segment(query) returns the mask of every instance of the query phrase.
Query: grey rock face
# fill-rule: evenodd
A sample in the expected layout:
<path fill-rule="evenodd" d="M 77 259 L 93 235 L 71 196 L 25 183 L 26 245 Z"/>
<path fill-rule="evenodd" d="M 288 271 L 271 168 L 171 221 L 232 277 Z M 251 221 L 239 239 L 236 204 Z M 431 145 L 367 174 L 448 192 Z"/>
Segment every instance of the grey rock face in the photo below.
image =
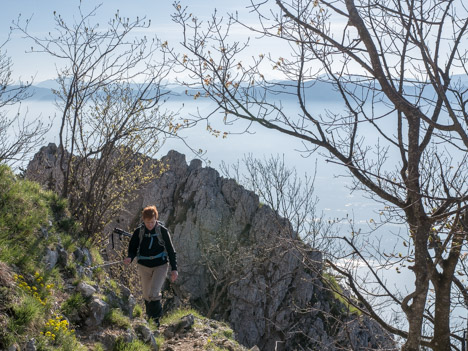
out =
<path fill-rule="evenodd" d="M 140 335 L 141 335 L 141 340 L 145 342 L 149 342 L 153 334 L 146 322 L 142 321 L 142 322 L 137 324 L 135 327 L 135 331 Z"/>
<path fill-rule="evenodd" d="M 96 291 L 96 289 L 87 283 L 82 281 L 77 285 L 76 290 L 79 292 L 84 296 L 87 297 L 91 297 Z"/>
<path fill-rule="evenodd" d="M 180 279 L 179 288 L 196 301 L 201 300 L 208 304 L 213 313 L 229 320 L 240 341 L 249 346 L 260 345 L 267 350 L 269 340 L 292 326 L 297 318 L 292 302 L 304 307 L 315 290 L 313 283 L 315 277 L 305 272 L 301 265 L 301 256 L 291 243 L 297 239 L 289 223 L 266 206 L 261 206 L 257 195 L 244 189 L 233 180 L 221 178 L 215 169 L 204 168 L 193 160 L 188 167 L 183 156 L 175 152 L 170 152 L 162 161 L 170 167 L 142 196 L 142 206 L 156 204 L 160 212 L 160 217 L 170 229 L 178 255 Z M 316 264 L 313 268 L 318 272 L 321 268 L 321 254 L 315 251 Z"/>
<path fill-rule="evenodd" d="M 44 261 L 46 268 L 46 270 L 52 270 L 58 262 L 59 256 L 58 252 L 54 250 L 47 249 L 44 257 Z"/>
<path fill-rule="evenodd" d="M 137 303 L 136 299 L 135 298 L 131 293 L 130 289 L 129 289 L 125 286 L 121 284 L 119 284 L 119 289 L 121 292 L 122 297 L 124 302 L 125 302 L 123 306 L 121 306 L 121 308 L 124 312 L 130 316 L 133 316 L 134 309 Z"/>
<path fill-rule="evenodd" d="M 108 304 L 96 297 L 94 297 L 90 303 L 89 306 L 89 316 L 85 322 L 87 326 L 94 327 L 101 325 L 107 312 L 109 312 L 109 308 Z"/>
<path fill-rule="evenodd" d="M 85 267 L 88 267 L 92 265 L 92 257 L 88 249 L 86 248 L 78 248 L 73 252 L 76 261 L 80 264 L 81 264 Z"/>
<path fill-rule="evenodd" d="M 158 207 L 160 219 L 170 231 L 178 259 L 179 278 L 173 287 L 179 294 L 204 310 L 206 314 L 226 320 L 231 324 L 239 341 L 249 347 L 257 346 L 262 350 L 274 350 L 278 345 L 287 350 L 298 349 L 297 344 L 313 350 L 316 344 L 319 350 L 336 350 L 335 343 L 345 343 L 339 333 L 331 333 L 329 323 L 323 314 L 330 313 L 331 307 L 328 301 L 334 297 L 327 295 L 321 283 L 322 257 L 321 253 L 305 246 L 298 238 L 288 221 L 280 217 L 270 208 L 261 204 L 257 195 L 244 189 L 233 180 L 220 177 L 217 171 L 208 167 L 202 167 L 200 160 L 193 160 L 188 166 L 184 155 L 171 150 L 161 161 L 165 170 L 162 175 L 133 197 L 131 203 L 122 211 L 122 215 L 105 229 L 108 233 L 116 226 L 129 230 L 139 217 L 143 207 L 154 204 Z M 391 349 L 392 342 L 382 330 L 365 318 L 356 316 L 346 322 L 352 327 L 349 343 L 354 343 L 354 349 L 378 344 Z M 54 150 L 50 147 L 41 151 L 44 155 L 35 157 L 31 166 L 31 172 L 40 170 L 41 159 L 52 165 Z M 53 177 L 55 171 L 46 167 L 40 171 Z"/>
<path fill-rule="evenodd" d="M 51 143 L 46 147 L 42 147 L 32 160 L 28 165 L 25 175 L 28 179 L 36 181 L 42 184 L 49 189 L 59 192 L 62 188 L 63 180 L 63 175 L 60 169 L 58 162 L 60 158 L 59 150 L 55 144 Z"/>
<path fill-rule="evenodd" d="M 66 267 L 68 264 L 68 254 L 67 252 L 61 245 L 57 245 L 56 248 L 58 255 L 58 262 L 62 267 Z"/>
<path fill-rule="evenodd" d="M 35 351 L 37 350 L 36 345 L 36 340 L 33 338 L 29 340 L 26 345 L 25 350 L 26 351 Z"/>

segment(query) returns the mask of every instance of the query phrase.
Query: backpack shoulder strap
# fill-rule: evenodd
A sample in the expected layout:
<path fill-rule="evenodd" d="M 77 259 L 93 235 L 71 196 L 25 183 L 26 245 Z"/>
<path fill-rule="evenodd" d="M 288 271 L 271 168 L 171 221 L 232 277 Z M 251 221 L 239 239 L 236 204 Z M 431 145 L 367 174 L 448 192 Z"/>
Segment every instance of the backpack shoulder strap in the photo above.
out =
<path fill-rule="evenodd" d="M 145 226 L 144 228 L 144 223 L 142 223 L 139 228 L 139 243 L 138 248 L 137 255 L 139 255 L 140 247 L 143 239 L 145 228 L 144 230 Z"/>
<path fill-rule="evenodd" d="M 162 222 L 158 221 L 157 220 L 156 228 L 155 233 L 156 231 L 156 237 L 158 241 L 159 245 L 163 246 L 165 252 L 167 253 L 165 242 L 161 229 L 162 228 L 167 231 L 168 230 L 164 227 Z M 138 255 L 140 248 L 141 244 L 144 237 L 145 230 L 145 226 L 143 222 L 139 228 L 139 238 Z"/>
<path fill-rule="evenodd" d="M 162 234 L 162 230 L 160 229 L 165 228 L 163 229 L 167 230 L 163 225 L 163 223 L 159 221 L 157 223 L 156 229 L 157 237 L 159 245 L 163 246 L 165 252 L 167 253 L 165 242 Z"/>

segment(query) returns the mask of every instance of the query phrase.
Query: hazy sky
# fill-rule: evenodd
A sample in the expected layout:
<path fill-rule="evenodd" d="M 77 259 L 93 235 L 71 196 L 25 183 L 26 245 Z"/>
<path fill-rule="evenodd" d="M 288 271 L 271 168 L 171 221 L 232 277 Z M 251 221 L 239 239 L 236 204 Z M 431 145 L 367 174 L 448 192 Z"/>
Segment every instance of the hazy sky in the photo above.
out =
<path fill-rule="evenodd" d="M 132 19 L 137 17 L 151 19 L 151 26 L 143 33 L 133 33 L 137 35 L 146 35 L 150 37 L 156 35 L 161 39 L 174 43 L 180 41 L 180 26 L 172 22 L 171 17 L 173 10 L 173 0 L 134 0 L 130 1 L 118 0 L 107 1 L 89 0 L 64 0 L 19 0 L 2 2 L 2 10 L 0 14 L 0 43 L 4 42 L 8 36 L 12 22 L 20 17 L 20 22 L 24 24 L 25 20 L 31 18 L 29 28 L 30 32 L 40 36 L 54 30 L 54 11 L 70 22 L 77 14 L 78 6 L 81 2 L 83 13 L 87 13 L 96 6 L 101 5 L 97 12 L 96 21 L 100 23 L 101 27 L 119 10 L 120 15 Z M 54 62 L 45 54 L 25 53 L 32 45 L 30 40 L 23 39 L 20 32 L 12 32 L 10 41 L 2 48 L 14 61 L 13 74 L 16 80 L 19 75 L 24 80 L 28 80 L 31 76 L 35 76 L 35 83 L 48 79 L 54 78 L 55 74 Z M 211 16 L 216 6 L 221 13 L 237 11 L 247 12 L 246 8 L 249 4 L 249 0 L 223 1 L 221 6 L 220 2 L 203 0 L 186 0 L 181 2 L 181 6 L 188 6 L 189 10 L 201 18 Z M 235 35 L 243 35 L 238 30 Z"/>

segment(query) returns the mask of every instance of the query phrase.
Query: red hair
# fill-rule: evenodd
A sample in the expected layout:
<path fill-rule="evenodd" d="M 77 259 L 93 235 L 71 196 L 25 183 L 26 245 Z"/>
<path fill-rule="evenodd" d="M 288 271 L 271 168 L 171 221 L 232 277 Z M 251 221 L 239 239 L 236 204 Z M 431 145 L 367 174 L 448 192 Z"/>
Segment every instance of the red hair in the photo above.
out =
<path fill-rule="evenodd" d="M 152 205 L 154 206 L 148 206 L 144 208 L 142 212 L 142 216 L 143 220 L 146 219 L 152 219 L 154 216 L 158 221 L 158 212 L 156 206 Z"/>

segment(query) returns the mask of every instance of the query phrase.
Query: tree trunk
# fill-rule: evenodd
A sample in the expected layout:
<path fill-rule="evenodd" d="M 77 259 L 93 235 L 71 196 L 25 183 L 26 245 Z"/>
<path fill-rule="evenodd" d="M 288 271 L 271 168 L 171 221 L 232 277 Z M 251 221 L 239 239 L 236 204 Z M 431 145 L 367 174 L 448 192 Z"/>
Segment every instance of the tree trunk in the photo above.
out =
<path fill-rule="evenodd" d="M 429 283 L 428 269 L 426 260 L 427 258 L 421 250 L 416 250 L 414 271 L 415 275 L 415 290 L 412 299 L 412 303 L 407 308 L 406 313 L 409 325 L 408 336 L 407 340 L 402 349 L 404 351 L 419 351 L 421 343 L 422 335 L 423 315 L 426 304 L 427 294 Z M 418 241 L 420 242 L 425 238 L 417 238 L 416 242 L 416 246 L 421 245 Z"/>
<path fill-rule="evenodd" d="M 450 301 L 451 285 L 451 281 L 442 276 L 438 276 L 438 282 L 434 284 L 436 297 L 435 304 L 434 327 L 434 334 L 431 343 L 433 351 L 451 351 L 450 342 L 450 309 L 451 305 Z"/>

